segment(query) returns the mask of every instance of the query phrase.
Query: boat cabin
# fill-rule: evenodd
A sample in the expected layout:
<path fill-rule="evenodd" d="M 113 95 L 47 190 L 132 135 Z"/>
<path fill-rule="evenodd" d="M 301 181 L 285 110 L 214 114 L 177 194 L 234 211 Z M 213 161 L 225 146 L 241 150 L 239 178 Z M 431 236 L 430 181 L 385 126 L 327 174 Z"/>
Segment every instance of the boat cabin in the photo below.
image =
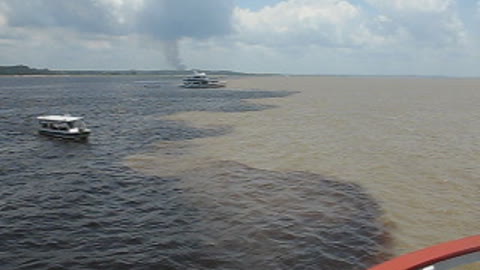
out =
<path fill-rule="evenodd" d="M 189 88 L 218 88 L 227 86 L 225 81 L 219 81 L 219 80 L 215 78 L 211 78 L 207 77 L 206 73 L 194 71 L 194 74 L 190 76 L 185 77 L 183 80 L 183 84 L 179 85 L 182 87 Z"/>
<path fill-rule="evenodd" d="M 76 117 L 68 115 L 49 115 L 47 116 L 41 116 L 37 117 L 40 126 L 39 129 L 39 133 L 43 135 L 51 136 L 56 137 L 67 139 L 82 140 L 86 140 L 90 134 L 90 129 L 87 128 L 84 122 L 82 117 Z"/>

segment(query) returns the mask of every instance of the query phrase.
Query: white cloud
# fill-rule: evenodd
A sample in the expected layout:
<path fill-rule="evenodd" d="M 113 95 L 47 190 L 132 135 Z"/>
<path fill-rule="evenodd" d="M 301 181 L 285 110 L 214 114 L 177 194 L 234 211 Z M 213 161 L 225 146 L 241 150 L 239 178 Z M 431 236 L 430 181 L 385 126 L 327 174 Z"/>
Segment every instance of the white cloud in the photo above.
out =
<path fill-rule="evenodd" d="M 136 13 L 142 8 L 144 4 L 144 0 L 97 0 L 101 4 L 110 7 L 110 11 L 116 20 L 120 24 L 127 24 L 133 20 Z"/>
<path fill-rule="evenodd" d="M 456 63 L 457 70 L 465 70 L 460 66 L 463 58 L 467 63 L 479 46 L 472 43 L 472 34 L 467 28 L 456 3 L 452 0 L 366 0 L 370 6 L 366 6 L 353 1 L 331 0 L 289 0 L 255 11 L 236 7 L 234 15 L 236 34 L 231 38 L 237 41 L 235 49 L 240 53 L 248 51 L 255 55 L 265 54 L 264 61 L 287 73 L 290 66 L 296 66 L 298 72 L 339 73 L 373 73 L 377 72 L 395 74 L 441 74 L 448 67 L 438 67 L 438 61 Z M 282 67 L 280 62 L 290 63 L 287 67 Z M 271 51 L 267 56 L 266 51 Z"/>
<path fill-rule="evenodd" d="M 448 8 L 451 1 L 444 0 L 394 1 L 386 2 L 378 0 L 369 0 L 375 10 L 366 10 L 360 5 L 355 5 L 347 1 L 337 0 L 288 0 L 273 6 L 266 7 L 258 11 L 236 8 L 234 14 L 237 39 L 243 42 L 251 44 L 258 44 L 274 48 L 291 49 L 297 47 L 301 52 L 305 46 L 313 46 L 329 48 L 353 48 L 357 49 L 374 48 L 389 48 L 393 50 L 397 48 L 425 46 L 434 47 L 443 46 L 450 44 L 461 43 L 465 35 L 462 23 Z"/>
<path fill-rule="evenodd" d="M 92 50 L 103 50 L 110 49 L 112 48 L 111 43 L 111 42 L 104 40 L 87 40 L 83 42 L 85 47 Z"/>
<path fill-rule="evenodd" d="M 256 12 L 246 9 L 237 8 L 235 13 L 241 26 L 250 30 L 259 27 L 266 27 L 276 32 L 281 32 L 294 31 L 296 27 L 309 28 L 315 30 L 320 26 L 326 24 L 341 24 L 358 15 L 358 11 L 356 7 L 345 1 L 319 0 L 289 0 L 273 6 L 268 6 Z"/>
<path fill-rule="evenodd" d="M 5 26 L 7 22 L 5 16 L 4 17 L 1 13 L 0 16 L 0 27 Z"/>
<path fill-rule="evenodd" d="M 412 46 L 442 47 L 463 46 L 467 41 L 467 36 L 465 28 L 462 21 L 459 17 L 456 4 L 453 0 L 392 0 L 388 1 L 382 0 L 366 0 L 371 5 L 383 15 L 391 19 L 392 23 L 398 31 L 402 31 L 406 34 L 403 42 Z"/>
<path fill-rule="evenodd" d="M 452 0 L 367 0 L 368 3 L 377 7 L 385 8 L 394 10 L 402 12 L 443 12 L 450 8 L 454 1 Z"/>
<path fill-rule="evenodd" d="M 6 12 L 6 5 L 4 3 L 0 2 L 0 27 L 5 26 L 6 26 L 7 22 L 7 19 L 5 14 Z"/>
<path fill-rule="evenodd" d="M 350 43 L 355 41 L 351 36 L 351 32 L 354 32 L 358 22 L 361 18 L 361 10 L 357 7 L 346 1 L 336 0 L 289 0 L 280 3 L 274 6 L 269 6 L 257 11 L 252 11 L 247 9 L 235 8 L 234 15 L 235 25 L 238 38 L 245 42 L 254 44 L 261 43 L 259 44 L 281 45 L 285 46 L 297 44 L 316 44 L 322 46 L 349 46 Z"/>
<path fill-rule="evenodd" d="M 269 6 L 257 11 L 247 9 L 235 8 L 234 17 L 237 38 L 243 42 L 274 47 L 291 47 L 307 45 L 313 45 L 324 47 L 357 48 L 381 46 L 416 47 L 447 47 L 463 45 L 467 42 L 467 35 L 463 22 L 459 18 L 452 0 L 367 0 L 375 11 L 365 10 L 360 6 L 343 0 L 287 0 L 273 6 Z"/>

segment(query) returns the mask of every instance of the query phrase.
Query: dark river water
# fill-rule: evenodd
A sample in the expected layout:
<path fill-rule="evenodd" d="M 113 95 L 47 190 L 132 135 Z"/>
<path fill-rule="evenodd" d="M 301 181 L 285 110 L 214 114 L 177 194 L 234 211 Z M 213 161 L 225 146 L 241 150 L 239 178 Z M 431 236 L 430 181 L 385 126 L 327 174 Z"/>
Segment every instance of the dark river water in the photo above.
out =
<path fill-rule="evenodd" d="M 145 87 L 140 81 L 153 78 L 112 76 L 83 77 L 0 77 L 0 269 L 339 269 L 364 269 L 388 257 L 388 232 L 380 220 L 382 209 L 362 187 L 356 184 L 326 179 L 320 175 L 304 172 L 286 173 L 262 170 L 227 161 L 183 175 L 163 177 L 145 175 L 123 165 L 122 159 L 129 155 L 149 151 L 153 143 L 171 141 L 179 142 L 234 132 L 230 127 L 195 128 L 182 121 L 162 120 L 161 116 L 188 111 L 236 112 L 266 110 L 271 107 L 248 103 L 251 99 L 289 96 L 295 92 L 218 89 L 182 89 L 177 87 L 178 79 L 165 77 L 156 87 Z M 35 116 L 65 113 L 84 117 L 93 134 L 87 143 L 70 142 L 37 135 Z M 219 188 L 206 190 L 200 188 L 205 181 Z"/>

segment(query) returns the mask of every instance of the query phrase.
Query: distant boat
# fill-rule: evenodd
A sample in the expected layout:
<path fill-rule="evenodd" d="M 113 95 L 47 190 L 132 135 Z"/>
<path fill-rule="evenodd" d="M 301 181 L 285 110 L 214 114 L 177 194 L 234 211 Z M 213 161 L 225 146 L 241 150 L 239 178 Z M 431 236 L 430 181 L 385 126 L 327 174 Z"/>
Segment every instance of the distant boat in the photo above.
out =
<path fill-rule="evenodd" d="M 41 116 L 37 117 L 40 126 L 38 130 L 40 134 L 48 136 L 56 137 L 65 139 L 80 140 L 80 141 L 87 140 L 91 132 L 86 126 L 84 122 L 82 117 L 76 117 L 68 115 L 49 115 L 45 116 Z"/>
<path fill-rule="evenodd" d="M 194 71 L 194 74 L 190 76 L 184 77 L 183 82 L 180 86 L 184 87 L 185 88 L 216 88 L 225 87 L 226 85 L 226 81 L 221 81 L 215 78 L 211 78 L 207 77 L 206 73 Z"/>

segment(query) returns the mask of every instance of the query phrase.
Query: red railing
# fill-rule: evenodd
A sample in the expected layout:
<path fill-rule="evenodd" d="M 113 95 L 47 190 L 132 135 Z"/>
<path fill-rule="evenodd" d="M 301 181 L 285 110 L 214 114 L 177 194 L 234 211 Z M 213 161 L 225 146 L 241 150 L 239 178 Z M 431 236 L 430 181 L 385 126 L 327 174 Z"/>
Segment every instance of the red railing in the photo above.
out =
<path fill-rule="evenodd" d="M 403 255 L 373 267 L 368 270 L 419 270 L 423 269 L 427 270 L 448 269 L 455 266 L 466 264 L 478 261 L 480 261 L 480 235 L 476 235 L 461 239 L 443 243 Z"/>

